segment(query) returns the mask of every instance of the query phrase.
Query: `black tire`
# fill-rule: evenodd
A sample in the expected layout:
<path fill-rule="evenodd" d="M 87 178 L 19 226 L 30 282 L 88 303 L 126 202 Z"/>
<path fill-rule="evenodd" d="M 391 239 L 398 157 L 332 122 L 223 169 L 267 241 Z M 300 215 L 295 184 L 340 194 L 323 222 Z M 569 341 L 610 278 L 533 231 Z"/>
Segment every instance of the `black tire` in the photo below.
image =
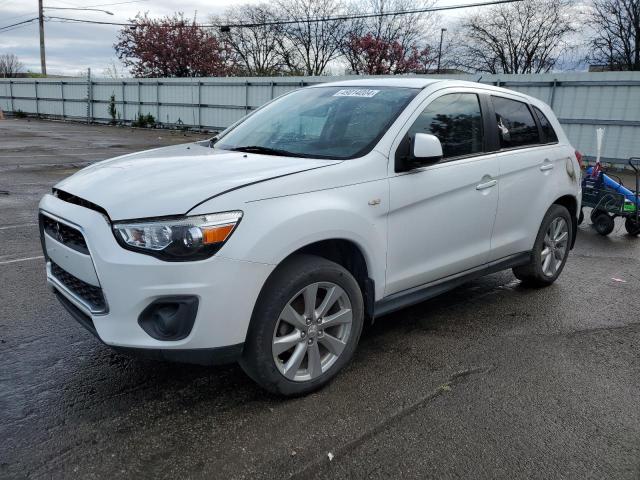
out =
<path fill-rule="evenodd" d="M 636 236 L 640 234 L 640 221 L 636 221 L 635 217 L 627 217 L 625 221 L 625 228 L 628 234 L 632 236 Z"/>
<path fill-rule="evenodd" d="M 573 233 L 571 216 L 568 210 L 563 206 L 554 204 L 548 210 L 543 219 L 532 250 L 530 262 L 526 265 L 513 268 L 513 272 L 516 277 L 521 280 L 523 285 L 533 287 L 545 287 L 554 283 L 562 271 L 566 263 L 572 242 Z M 542 263 L 542 254 L 545 247 L 545 237 L 552 223 L 559 218 L 565 219 L 567 229 L 567 234 L 564 257 L 553 275 L 548 275 L 544 273 Z"/>
<path fill-rule="evenodd" d="M 606 211 L 598 209 L 592 209 L 590 215 L 590 219 L 592 224 L 595 223 L 595 219 L 596 219 L 598 215 L 605 213 L 606 215 Z"/>
<path fill-rule="evenodd" d="M 605 236 L 609 235 L 614 229 L 615 225 L 614 218 L 606 212 L 599 212 L 593 219 L 593 224 L 598 234 Z"/>
<path fill-rule="evenodd" d="M 286 396 L 302 395 L 314 391 L 328 383 L 352 358 L 361 334 L 364 318 L 364 306 L 362 292 L 355 278 L 344 268 L 338 264 L 318 256 L 303 254 L 299 254 L 291 257 L 278 267 L 271 275 L 262 290 L 255 306 L 240 363 L 244 371 L 263 388 L 273 393 Z M 273 336 L 284 308 L 295 295 L 306 287 L 317 282 L 330 282 L 342 288 L 347 295 L 351 304 L 352 318 L 350 334 L 346 341 L 346 345 L 331 367 L 316 378 L 306 381 L 296 381 L 286 378 L 276 364 L 272 351 Z"/>
<path fill-rule="evenodd" d="M 584 221 L 584 213 L 582 209 L 581 209 L 579 214 L 578 223 L 576 224 L 581 225 Z"/>

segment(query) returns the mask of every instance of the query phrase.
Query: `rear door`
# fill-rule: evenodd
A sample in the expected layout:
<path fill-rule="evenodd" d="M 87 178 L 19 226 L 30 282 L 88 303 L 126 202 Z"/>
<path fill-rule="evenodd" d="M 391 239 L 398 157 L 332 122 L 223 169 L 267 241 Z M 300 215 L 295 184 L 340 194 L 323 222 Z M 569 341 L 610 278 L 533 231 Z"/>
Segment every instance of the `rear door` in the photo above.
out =
<path fill-rule="evenodd" d="M 390 169 L 390 208 L 388 216 L 388 244 L 386 296 L 398 292 L 438 280 L 483 265 L 489 257 L 491 233 L 498 203 L 497 177 L 498 169 L 495 153 L 489 153 L 484 136 L 486 129 L 484 113 L 486 106 L 482 96 L 470 89 L 444 89 L 428 97 L 413 114 L 394 142 L 391 152 Z M 394 169 L 394 157 L 416 133 L 429 133 L 437 136 L 442 143 L 444 158 L 437 164 L 398 174 Z"/>
<path fill-rule="evenodd" d="M 537 111 L 521 97 L 502 94 L 491 94 L 491 102 L 494 112 L 490 134 L 494 134 L 495 142 L 499 149 L 497 153 L 499 168 L 499 205 L 492 240 L 491 260 L 495 260 L 531 250 L 544 214 L 554 200 L 554 195 L 557 190 L 555 171 L 564 170 L 566 153 L 559 147 L 557 136 L 541 111 Z M 543 117 L 541 122 L 538 118 L 539 114 Z"/>

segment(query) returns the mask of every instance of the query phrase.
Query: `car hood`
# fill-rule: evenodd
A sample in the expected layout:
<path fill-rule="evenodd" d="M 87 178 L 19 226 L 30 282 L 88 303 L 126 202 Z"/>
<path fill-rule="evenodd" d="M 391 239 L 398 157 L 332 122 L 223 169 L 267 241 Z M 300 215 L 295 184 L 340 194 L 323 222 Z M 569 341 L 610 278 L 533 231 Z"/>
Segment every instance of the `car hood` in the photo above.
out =
<path fill-rule="evenodd" d="M 216 150 L 197 143 L 155 149 L 127 155 L 100 162 L 87 167 L 57 184 L 54 188 L 89 201 L 105 209 L 112 220 L 154 217 L 185 214 L 196 205 L 208 199 L 245 186 L 284 176 L 333 165 L 341 161 L 274 156 Z"/>

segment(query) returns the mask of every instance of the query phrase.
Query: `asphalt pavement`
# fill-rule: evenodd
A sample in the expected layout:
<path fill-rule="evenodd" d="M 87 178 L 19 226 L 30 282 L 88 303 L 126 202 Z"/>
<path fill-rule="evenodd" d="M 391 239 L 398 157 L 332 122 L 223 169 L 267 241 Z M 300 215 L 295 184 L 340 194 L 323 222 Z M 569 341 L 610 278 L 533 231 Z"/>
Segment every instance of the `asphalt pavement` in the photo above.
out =
<path fill-rule="evenodd" d="M 145 148 L 197 140 L 206 136 L 157 130 L 139 130 L 68 123 L 10 119 L 0 123 L 0 478 L 259 478 L 506 478 L 597 478 L 636 479 L 640 477 L 640 240 L 627 237 L 620 222 L 610 237 L 599 237 L 586 220 L 579 230 L 577 244 L 559 281 L 542 290 L 523 289 L 510 272 L 501 272 L 470 283 L 436 299 L 376 320 L 364 333 L 353 362 L 327 388 L 306 397 L 286 401 L 263 392 L 234 365 L 210 368 L 130 359 L 102 345 L 67 314 L 46 287 L 36 221 L 37 201 L 53 184 L 90 162 Z"/>

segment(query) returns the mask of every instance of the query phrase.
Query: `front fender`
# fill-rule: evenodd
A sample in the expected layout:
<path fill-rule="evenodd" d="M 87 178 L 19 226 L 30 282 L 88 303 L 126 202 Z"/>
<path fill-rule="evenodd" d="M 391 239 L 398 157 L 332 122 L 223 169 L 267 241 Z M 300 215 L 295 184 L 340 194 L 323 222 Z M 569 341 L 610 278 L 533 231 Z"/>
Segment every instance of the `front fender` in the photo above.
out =
<path fill-rule="evenodd" d="M 369 276 L 376 282 L 376 299 L 382 296 L 385 282 L 388 197 L 388 181 L 386 179 L 355 185 L 246 203 L 242 220 L 232 237 L 218 255 L 233 259 L 277 265 L 289 255 L 303 247 L 322 240 L 337 239 L 349 240 L 359 247 L 367 264 Z"/>

